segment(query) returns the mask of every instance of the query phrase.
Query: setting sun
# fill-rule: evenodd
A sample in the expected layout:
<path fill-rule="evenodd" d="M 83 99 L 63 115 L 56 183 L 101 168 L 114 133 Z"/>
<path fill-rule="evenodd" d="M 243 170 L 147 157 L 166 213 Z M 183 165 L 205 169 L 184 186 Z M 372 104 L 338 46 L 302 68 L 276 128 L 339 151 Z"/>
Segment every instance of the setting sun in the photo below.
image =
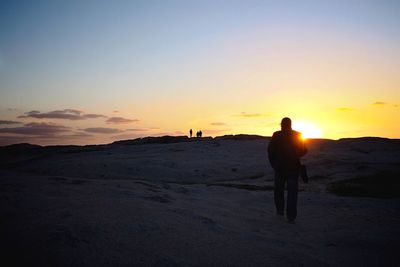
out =
<path fill-rule="evenodd" d="M 293 124 L 293 129 L 298 131 L 302 133 L 302 137 L 303 139 L 312 138 L 321 138 L 322 136 L 322 132 L 320 128 L 319 128 L 314 124 L 310 122 L 301 120 L 299 121 L 294 121 Z"/>

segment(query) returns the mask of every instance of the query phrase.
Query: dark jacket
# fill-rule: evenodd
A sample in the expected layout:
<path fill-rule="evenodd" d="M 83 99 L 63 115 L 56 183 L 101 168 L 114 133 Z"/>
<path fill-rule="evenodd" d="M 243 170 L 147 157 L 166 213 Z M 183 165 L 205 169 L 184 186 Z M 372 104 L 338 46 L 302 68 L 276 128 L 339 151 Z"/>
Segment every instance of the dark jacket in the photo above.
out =
<path fill-rule="evenodd" d="M 270 163 L 274 170 L 282 172 L 287 171 L 298 171 L 300 167 L 300 158 L 307 153 L 307 149 L 301 137 L 301 133 L 293 130 L 287 131 L 278 131 L 274 133 L 270 142 L 268 146 L 268 155 Z"/>

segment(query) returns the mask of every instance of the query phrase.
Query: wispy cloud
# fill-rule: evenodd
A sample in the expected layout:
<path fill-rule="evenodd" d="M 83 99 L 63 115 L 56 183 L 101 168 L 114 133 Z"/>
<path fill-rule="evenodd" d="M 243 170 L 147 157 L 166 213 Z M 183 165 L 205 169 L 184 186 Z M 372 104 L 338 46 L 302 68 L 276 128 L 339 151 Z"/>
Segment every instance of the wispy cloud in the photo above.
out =
<path fill-rule="evenodd" d="M 388 103 L 387 102 L 377 101 L 373 103 L 372 104 L 372 105 L 379 106 L 387 105 Z"/>
<path fill-rule="evenodd" d="M 108 117 L 101 114 L 84 114 L 82 111 L 74 109 L 65 109 L 63 110 L 58 110 L 47 112 L 42 113 L 42 112 L 34 110 L 29 112 L 27 112 L 23 115 L 17 117 L 20 118 L 28 118 L 47 119 L 54 119 L 75 120 L 80 120 L 98 118 L 106 118 Z"/>
<path fill-rule="evenodd" d="M 67 112 L 74 114 L 80 115 L 82 112 L 82 111 L 75 109 L 65 109 L 62 111 Z"/>
<path fill-rule="evenodd" d="M 94 127 L 92 128 L 87 128 L 83 129 L 83 131 L 91 133 L 108 134 L 112 134 L 124 132 L 124 130 L 114 128 L 98 127 Z"/>
<path fill-rule="evenodd" d="M 263 117 L 264 115 L 265 114 L 255 113 L 251 113 L 241 112 L 238 116 L 246 118 L 254 118 Z"/>
<path fill-rule="evenodd" d="M 46 136 L 49 136 L 57 134 L 71 131 L 70 127 L 66 127 L 61 125 L 45 123 L 39 123 L 31 122 L 33 123 L 28 123 L 23 126 L 19 127 L 5 128 L 0 128 L 0 133 L 6 133 L 24 135 Z"/>
<path fill-rule="evenodd" d="M 228 125 L 226 123 L 222 122 L 212 122 L 214 123 L 210 123 L 210 125 L 217 126 L 223 126 Z"/>
<path fill-rule="evenodd" d="M 82 115 L 83 120 L 84 119 L 88 119 L 87 118 L 89 119 L 102 118 L 107 118 L 107 116 L 100 114 L 86 114 Z"/>
<path fill-rule="evenodd" d="M 15 121 L 4 120 L 0 120 L 0 125 L 8 125 L 21 124 L 21 122 Z"/>
<path fill-rule="evenodd" d="M 148 129 L 143 128 L 139 128 L 133 129 L 134 128 L 130 129 L 126 129 L 125 131 L 140 132 L 144 131 L 148 131 Z"/>
<path fill-rule="evenodd" d="M 125 124 L 137 122 L 140 120 L 136 119 L 129 119 L 121 117 L 111 117 L 106 120 L 106 123 L 111 124 Z"/>
<path fill-rule="evenodd" d="M 338 111 L 345 111 L 343 112 L 349 111 L 353 111 L 354 109 L 346 107 L 340 107 L 342 108 L 337 108 Z"/>

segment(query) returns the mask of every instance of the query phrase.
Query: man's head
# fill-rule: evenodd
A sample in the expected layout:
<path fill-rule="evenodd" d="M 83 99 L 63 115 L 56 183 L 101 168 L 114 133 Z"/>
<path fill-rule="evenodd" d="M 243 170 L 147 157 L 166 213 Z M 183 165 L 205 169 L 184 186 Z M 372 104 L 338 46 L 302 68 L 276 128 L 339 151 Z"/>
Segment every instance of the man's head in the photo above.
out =
<path fill-rule="evenodd" d="M 286 117 L 282 119 L 281 124 L 281 128 L 284 132 L 285 131 L 291 130 L 291 119 L 287 117 Z"/>

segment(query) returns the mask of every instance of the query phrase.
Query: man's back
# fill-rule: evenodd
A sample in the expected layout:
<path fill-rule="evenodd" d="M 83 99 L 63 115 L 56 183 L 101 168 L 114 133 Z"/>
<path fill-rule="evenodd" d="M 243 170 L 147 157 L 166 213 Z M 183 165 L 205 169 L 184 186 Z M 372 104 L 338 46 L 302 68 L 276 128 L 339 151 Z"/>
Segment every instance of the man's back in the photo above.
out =
<path fill-rule="evenodd" d="M 278 131 L 274 133 L 268 147 L 268 154 L 271 165 L 275 170 L 281 171 L 285 171 L 298 170 L 300 166 L 300 162 L 299 158 L 306 154 L 307 150 L 299 132 L 292 130 L 286 130 L 284 131 Z"/>

